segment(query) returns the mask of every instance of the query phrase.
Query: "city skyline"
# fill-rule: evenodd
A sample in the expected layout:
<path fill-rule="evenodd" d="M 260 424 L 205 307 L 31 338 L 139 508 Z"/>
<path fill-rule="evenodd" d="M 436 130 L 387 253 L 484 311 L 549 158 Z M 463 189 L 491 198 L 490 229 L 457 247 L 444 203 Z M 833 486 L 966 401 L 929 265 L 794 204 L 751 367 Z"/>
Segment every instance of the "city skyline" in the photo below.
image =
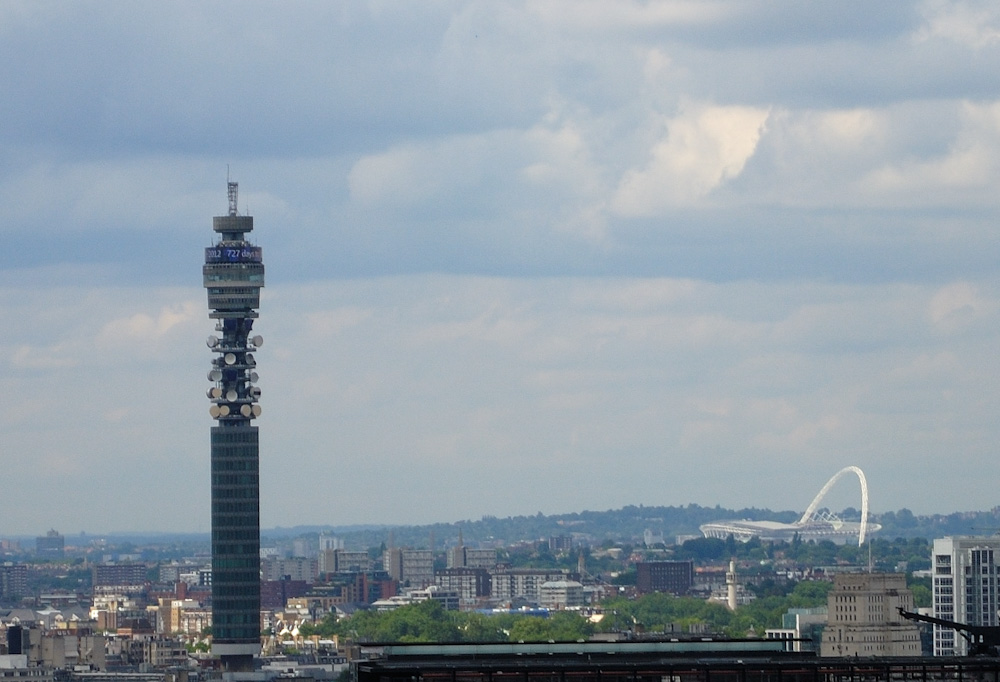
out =
<path fill-rule="evenodd" d="M 268 250 L 269 286 L 262 294 L 269 367 L 261 386 L 262 526 L 396 524 L 663 503 L 805 509 L 818 484 L 845 466 L 861 466 L 869 479 L 872 511 L 946 512 L 995 506 L 1000 314 L 1000 10 L 989 2 L 906 2 L 889 5 L 678 1 L 386 6 L 358 1 L 330 6 L 73 4 L 6 3 L 0 14 L 6 70 L 0 77 L 0 321 L 7 332 L 0 342 L 0 453 L 10 468 L 0 485 L 5 512 L 0 535 L 143 530 L 207 532 L 210 518 L 204 389 L 204 295 L 196 273 L 207 240 L 204 217 L 220 214 L 227 166 L 242 185 L 240 211 L 254 215 Z M 857 490 L 844 483 L 828 496 L 832 509 L 854 505 Z"/>

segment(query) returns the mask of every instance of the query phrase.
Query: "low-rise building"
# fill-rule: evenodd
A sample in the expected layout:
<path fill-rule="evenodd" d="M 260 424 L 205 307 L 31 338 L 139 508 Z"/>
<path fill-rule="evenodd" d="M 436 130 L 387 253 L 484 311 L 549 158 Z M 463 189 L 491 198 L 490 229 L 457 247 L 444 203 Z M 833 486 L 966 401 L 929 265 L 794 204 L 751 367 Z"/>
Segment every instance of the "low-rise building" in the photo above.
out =
<path fill-rule="evenodd" d="M 827 625 L 828 613 L 828 606 L 809 608 L 791 608 L 782 615 L 782 627 L 765 630 L 765 637 L 773 639 L 781 639 L 786 641 L 786 651 L 795 652 L 802 652 L 819 651 L 823 631 Z"/>
<path fill-rule="evenodd" d="M 578 608 L 586 605 L 586 598 L 584 587 L 580 582 L 569 580 L 548 581 L 539 586 L 539 606 L 553 610 L 560 610 L 572 608 Z"/>

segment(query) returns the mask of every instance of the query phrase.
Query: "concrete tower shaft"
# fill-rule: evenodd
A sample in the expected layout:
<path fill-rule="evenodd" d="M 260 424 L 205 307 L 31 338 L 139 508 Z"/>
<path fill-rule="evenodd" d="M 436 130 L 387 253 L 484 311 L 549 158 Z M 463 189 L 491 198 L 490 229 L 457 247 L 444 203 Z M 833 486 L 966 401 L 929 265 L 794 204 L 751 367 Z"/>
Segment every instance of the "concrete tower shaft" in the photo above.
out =
<path fill-rule="evenodd" d="M 229 182 L 229 215 L 213 218 L 213 229 L 218 236 L 216 242 L 205 250 L 203 277 L 208 299 L 210 318 L 216 320 L 215 332 L 206 341 L 214 355 L 208 375 L 210 414 L 218 423 L 211 430 L 213 651 L 228 672 L 252 671 L 254 657 L 260 654 L 259 430 L 251 422 L 261 414 L 254 353 L 263 343 L 261 336 L 251 334 L 265 277 L 261 249 L 247 242 L 246 234 L 253 230 L 253 217 L 236 215 L 238 184 Z"/>

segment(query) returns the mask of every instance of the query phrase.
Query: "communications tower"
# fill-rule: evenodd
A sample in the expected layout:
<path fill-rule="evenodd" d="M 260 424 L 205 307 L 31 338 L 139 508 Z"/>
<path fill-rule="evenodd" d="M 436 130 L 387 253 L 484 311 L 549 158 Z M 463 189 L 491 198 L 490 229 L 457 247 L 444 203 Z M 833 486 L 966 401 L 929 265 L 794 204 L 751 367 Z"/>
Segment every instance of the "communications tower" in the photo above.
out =
<path fill-rule="evenodd" d="M 253 352 L 263 344 L 260 335 L 251 335 L 265 276 L 261 248 L 248 242 L 245 235 L 253 230 L 253 217 L 237 214 L 238 183 L 228 182 L 228 215 L 213 218 L 215 244 L 205 249 L 203 277 L 208 299 L 209 317 L 216 321 L 216 334 L 208 337 L 207 344 L 214 355 L 208 376 L 211 386 L 207 391 L 211 404 L 209 411 L 216 424 L 211 430 L 212 608 L 213 655 L 221 659 L 223 669 L 233 672 L 253 671 L 253 659 L 260 654 L 259 438 L 252 420 L 260 415 L 258 379 Z"/>

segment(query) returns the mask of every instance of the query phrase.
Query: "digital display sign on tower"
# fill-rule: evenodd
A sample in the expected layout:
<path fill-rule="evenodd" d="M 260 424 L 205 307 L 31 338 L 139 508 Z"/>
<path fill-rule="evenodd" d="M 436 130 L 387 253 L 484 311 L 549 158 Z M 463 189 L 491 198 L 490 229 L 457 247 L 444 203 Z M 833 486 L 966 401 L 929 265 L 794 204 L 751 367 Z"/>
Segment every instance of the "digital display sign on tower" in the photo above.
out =
<path fill-rule="evenodd" d="M 262 262 L 262 249 L 258 246 L 242 245 L 244 246 L 221 246 L 207 247 L 205 250 L 205 264 L 224 263 L 258 263 Z"/>

